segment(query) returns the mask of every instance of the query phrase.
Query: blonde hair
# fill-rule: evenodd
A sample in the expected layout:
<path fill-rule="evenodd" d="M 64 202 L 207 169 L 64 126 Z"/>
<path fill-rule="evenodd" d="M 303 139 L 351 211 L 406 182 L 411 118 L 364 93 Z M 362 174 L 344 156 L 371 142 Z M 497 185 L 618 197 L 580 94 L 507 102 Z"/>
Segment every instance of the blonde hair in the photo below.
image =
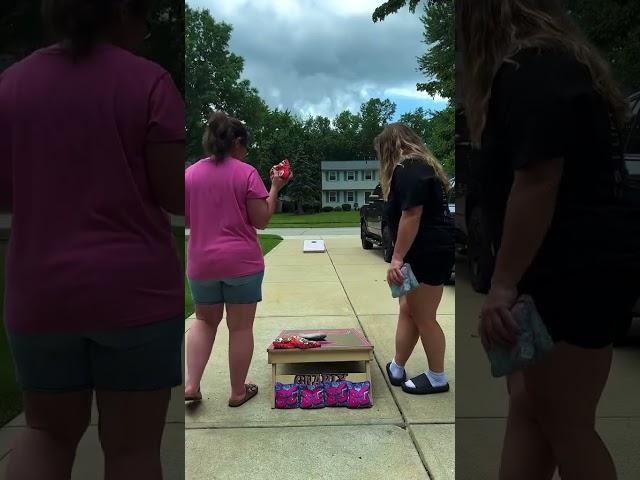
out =
<path fill-rule="evenodd" d="M 431 167 L 435 172 L 437 178 L 442 184 L 446 193 L 449 189 L 449 181 L 443 167 L 417 134 L 403 123 L 388 124 L 384 129 L 374 140 L 374 146 L 380 165 L 380 182 L 384 198 L 388 200 L 390 191 L 393 172 L 396 166 L 405 159 L 416 159 Z"/>
<path fill-rule="evenodd" d="M 482 132 L 485 126 L 492 84 L 497 72 L 505 61 L 514 63 L 513 57 L 524 48 L 554 49 L 570 53 L 590 71 L 594 87 L 606 100 L 618 126 L 622 126 L 626 120 L 628 104 L 619 87 L 614 80 L 608 63 L 596 49 L 586 39 L 558 0 L 458 0 L 457 7 L 459 32 L 457 37 L 461 39 L 464 59 L 464 69 L 463 82 L 465 110 L 472 143 L 480 147 Z"/>

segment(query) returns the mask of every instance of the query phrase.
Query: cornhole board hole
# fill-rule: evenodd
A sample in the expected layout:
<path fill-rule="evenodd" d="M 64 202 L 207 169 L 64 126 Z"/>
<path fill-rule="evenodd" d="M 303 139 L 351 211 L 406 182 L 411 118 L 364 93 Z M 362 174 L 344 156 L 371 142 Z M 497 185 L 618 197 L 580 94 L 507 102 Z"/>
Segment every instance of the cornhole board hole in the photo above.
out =
<path fill-rule="evenodd" d="M 303 251 L 305 253 L 322 253 L 326 251 L 325 244 L 324 240 L 304 240 Z"/>
<path fill-rule="evenodd" d="M 315 384 L 332 381 L 369 382 L 371 404 L 373 405 L 373 389 L 371 371 L 374 348 L 359 329 L 346 329 L 285 330 L 279 333 L 278 337 L 292 336 L 296 335 L 300 336 L 312 333 L 319 333 L 326 334 L 326 339 L 322 341 L 320 348 L 300 349 L 274 349 L 272 344 L 267 349 L 268 357 L 268 363 L 272 365 L 272 408 L 275 408 L 275 383 L 290 384 Z"/>

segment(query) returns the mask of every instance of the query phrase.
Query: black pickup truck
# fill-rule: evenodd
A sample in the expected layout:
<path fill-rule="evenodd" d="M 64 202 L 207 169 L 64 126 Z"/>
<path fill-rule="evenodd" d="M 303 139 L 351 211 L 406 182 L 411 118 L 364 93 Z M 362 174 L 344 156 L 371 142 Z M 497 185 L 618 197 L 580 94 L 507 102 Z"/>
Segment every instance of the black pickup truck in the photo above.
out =
<path fill-rule="evenodd" d="M 369 197 L 368 202 L 360 208 L 361 241 L 363 249 L 368 250 L 373 248 L 374 244 L 382 247 L 384 251 L 384 258 L 387 263 L 390 263 L 393 252 L 393 243 L 390 230 L 384 215 L 384 206 L 385 202 L 380 185 L 378 184 L 373 192 Z"/>

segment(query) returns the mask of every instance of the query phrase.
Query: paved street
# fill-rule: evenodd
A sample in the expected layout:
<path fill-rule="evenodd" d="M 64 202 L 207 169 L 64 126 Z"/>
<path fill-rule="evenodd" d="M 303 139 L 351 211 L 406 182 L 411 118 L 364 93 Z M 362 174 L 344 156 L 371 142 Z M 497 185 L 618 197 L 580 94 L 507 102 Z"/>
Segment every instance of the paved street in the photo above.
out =
<path fill-rule="evenodd" d="M 450 479 L 454 479 L 454 394 L 456 387 L 454 368 L 454 288 L 448 287 L 438 315 L 448 338 L 447 369 L 451 375 L 452 392 L 434 397 L 411 396 L 387 385 L 383 370 L 393 353 L 397 305 L 390 295 L 385 280 L 386 266 L 379 250 L 362 251 L 358 236 L 326 237 L 328 252 L 321 254 L 302 254 L 302 238 L 284 241 L 266 257 L 267 265 L 263 296 L 255 326 L 255 354 L 249 377 L 261 389 L 258 397 L 239 409 L 228 409 L 227 330 L 222 326 L 202 386 L 204 402 L 186 412 L 186 459 L 188 480 L 299 479 L 302 470 L 306 479 L 342 479 L 346 477 L 372 479 L 428 479 Z M 373 383 L 375 406 L 367 410 L 332 409 L 308 410 L 271 410 L 270 405 L 271 368 L 267 363 L 266 348 L 282 328 L 323 328 L 361 328 L 375 348 Z M 421 348 L 417 348 L 408 366 L 408 374 L 415 375 L 425 368 L 426 359 Z M 318 231 L 314 230 L 312 238 L 318 238 Z"/>
<path fill-rule="evenodd" d="M 472 290 L 468 279 L 467 267 L 463 262 L 457 266 L 456 291 L 456 377 L 457 381 L 456 426 L 456 480 L 496 480 L 497 468 L 507 409 L 507 399 L 503 380 L 493 379 L 490 374 L 488 361 L 477 336 L 477 318 L 483 297 Z M 640 449 L 640 383 L 638 379 L 640 368 L 640 326 L 636 324 L 628 345 L 616 348 L 611 375 L 604 393 L 598 416 L 598 428 L 604 440 L 609 446 L 618 470 L 619 480 L 637 480 L 640 469 L 640 458 L 637 454 Z"/>

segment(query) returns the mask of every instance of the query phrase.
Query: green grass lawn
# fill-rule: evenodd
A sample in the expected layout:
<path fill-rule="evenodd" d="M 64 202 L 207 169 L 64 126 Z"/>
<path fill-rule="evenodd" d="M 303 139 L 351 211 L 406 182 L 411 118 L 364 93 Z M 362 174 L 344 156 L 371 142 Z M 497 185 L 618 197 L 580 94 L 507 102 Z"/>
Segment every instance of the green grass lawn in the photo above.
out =
<path fill-rule="evenodd" d="M 262 249 L 264 256 L 268 253 L 279 244 L 282 240 L 281 236 L 271 235 L 260 235 L 258 236 Z M 188 318 L 194 311 L 193 302 L 189 288 L 188 282 L 185 275 L 185 318 Z M 185 250 L 183 247 L 182 252 L 182 258 L 184 263 L 184 254 Z"/>
<path fill-rule="evenodd" d="M 279 213 L 274 215 L 269 225 L 269 228 L 322 228 L 345 227 L 356 227 L 360 226 L 360 217 L 358 211 L 338 212 L 323 212 L 316 214 L 307 214 L 299 215 L 291 213 Z"/>

